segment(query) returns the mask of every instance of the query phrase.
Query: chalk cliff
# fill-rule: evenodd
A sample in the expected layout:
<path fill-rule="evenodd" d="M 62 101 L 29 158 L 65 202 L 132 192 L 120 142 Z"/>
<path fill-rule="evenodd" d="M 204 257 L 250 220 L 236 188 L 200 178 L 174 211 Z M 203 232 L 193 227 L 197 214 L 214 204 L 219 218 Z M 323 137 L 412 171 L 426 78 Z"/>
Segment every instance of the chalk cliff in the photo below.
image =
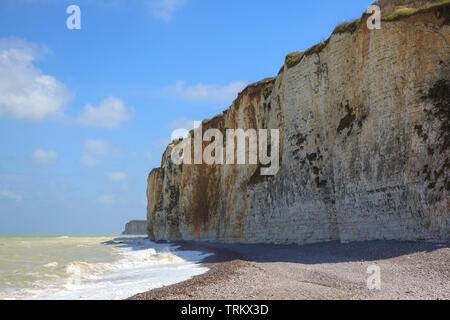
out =
<path fill-rule="evenodd" d="M 125 227 L 125 229 L 123 233 L 125 235 L 143 235 L 147 234 L 147 221 L 145 220 L 135 220 L 128 222 Z"/>
<path fill-rule="evenodd" d="M 229 109 L 212 119 L 203 121 L 203 132 L 212 127 L 222 130 L 260 128 L 280 130 L 280 169 L 275 176 L 260 176 L 260 165 L 175 165 L 171 160 L 172 143 L 162 157 L 161 168 L 153 169 L 148 178 L 148 234 L 152 240 L 196 240 L 253 243 L 305 243 L 334 240 L 348 241 L 382 239 L 416 240 L 429 239 L 448 240 L 450 234 L 449 163 L 450 59 L 450 1 L 441 1 L 435 6 L 429 5 L 430 1 L 402 1 L 416 6 L 415 10 L 384 5 L 388 1 L 379 1 L 384 8 L 381 30 L 369 30 L 366 23 L 368 14 L 356 21 L 338 26 L 329 39 L 305 51 L 289 54 L 278 76 L 250 85 L 242 91 Z"/>

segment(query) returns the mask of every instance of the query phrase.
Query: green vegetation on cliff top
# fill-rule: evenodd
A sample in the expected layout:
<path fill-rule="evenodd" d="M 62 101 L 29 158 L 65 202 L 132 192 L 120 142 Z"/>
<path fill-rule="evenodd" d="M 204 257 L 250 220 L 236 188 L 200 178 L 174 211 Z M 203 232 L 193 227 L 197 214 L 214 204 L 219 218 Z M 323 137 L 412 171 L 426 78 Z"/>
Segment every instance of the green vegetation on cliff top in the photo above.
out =
<path fill-rule="evenodd" d="M 285 63 L 288 69 L 293 67 L 299 63 L 303 57 L 304 56 L 304 52 L 302 51 L 297 51 L 299 52 L 294 52 L 287 55 L 285 61 Z"/>
<path fill-rule="evenodd" d="M 399 7 L 395 8 L 393 12 L 385 16 L 382 16 L 382 21 L 392 21 L 396 20 L 400 18 L 409 16 L 430 10 L 449 5 L 450 4 L 450 0 L 444 0 L 422 6 L 418 8 L 413 8 Z M 286 67 L 289 69 L 297 65 L 301 61 L 304 56 L 307 56 L 316 53 L 318 53 L 328 44 L 329 40 L 328 39 L 312 47 L 305 51 L 299 51 L 291 53 L 286 56 L 285 63 Z M 332 33 L 332 35 L 336 34 L 340 34 L 348 32 L 353 33 L 356 31 L 362 20 L 360 19 L 356 19 L 350 22 L 342 23 L 337 26 Z M 284 69 L 284 65 L 279 72 L 280 74 Z"/>
<path fill-rule="evenodd" d="M 403 17 L 407 17 L 412 15 L 443 6 L 450 4 L 450 0 L 442 0 L 444 1 L 440 1 L 429 4 L 427 4 L 418 8 L 398 7 L 391 13 L 388 15 L 382 17 L 383 22 L 384 21 L 393 21 Z"/>
<path fill-rule="evenodd" d="M 348 32 L 354 33 L 359 25 L 361 21 L 360 19 L 356 19 L 350 22 L 347 22 L 339 24 L 334 30 L 332 34 L 338 34 Z"/>

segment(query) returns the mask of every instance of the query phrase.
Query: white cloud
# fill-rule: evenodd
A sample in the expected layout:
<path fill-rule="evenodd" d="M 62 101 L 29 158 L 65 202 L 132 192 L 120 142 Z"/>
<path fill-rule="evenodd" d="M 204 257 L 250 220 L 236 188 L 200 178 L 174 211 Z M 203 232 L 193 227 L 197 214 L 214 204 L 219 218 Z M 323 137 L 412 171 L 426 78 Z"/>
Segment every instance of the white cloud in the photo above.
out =
<path fill-rule="evenodd" d="M 111 205 L 115 203 L 117 198 L 117 196 L 113 194 L 108 194 L 110 195 L 100 195 L 96 200 L 97 202 L 106 205 Z"/>
<path fill-rule="evenodd" d="M 83 145 L 83 154 L 100 155 L 105 154 L 107 153 L 109 149 L 109 145 L 106 141 L 99 139 L 86 139 Z"/>
<path fill-rule="evenodd" d="M 38 46 L 20 39 L 12 38 L 4 38 L 0 40 L 0 117 L 5 117 L 17 119 L 36 121 L 40 121 L 50 117 L 61 116 L 63 113 L 63 107 L 72 97 L 65 85 L 52 76 L 44 74 L 33 64 L 35 60 L 50 52 L 48 48 Z"/>
<path fill-rule="evenodd" d="M 134 109 L 127 107 L 122 100 L 114 97 L 109 97 L 101 101 L 98 107 L 87 104 L 75 119 L 67 119 L 64 110 L 65 106 L 73 97 L 65 85 L 52 76 L 44 74 L 33 63 L 52 51 L 46 47 L 34 44 L 18 38 L 0 38 L 0 117 L 34 121 L 42 121 L 51 118 L 59 119 L 63 122 L 80 124 L 86 126 L 112 129 L 120 127 L 121 124 L 134 116 Z"/>
<path fill-rule="evenodd" d="M 126 173 L 120 172 L 111 172 L 107 174 L 107 175 L 110 181 L 115 182 L 120 182 L 124 181 L 128 179 L 128 175 Z"/>
<path fill-rule="evenodd" d="M 195 128 L 195 122 L 200 123 L 201 123 L 201 121 L 195 120 L 189 120 L 184 118 L 180 118 L 180 119 L 173 120 L 173 121 L 169 123 L 168 128 L 172 130 L 179 129 L 185 129 L 189 131 Z"/>
<path fill-rule="evenodd" d="M 57 161 L 58 157 L 58 153 L 53 150 L 49 150 L 37 149 L 33 152 L 32 157 L 33 161 L 37 164 L 42 165 L 48 165 L 53 164 Z"/>
<path fill-rule="evenodd" d="M 196 101 L 202 101 L 218 103 L 231 103 L 237 96 L 240 91 L 246 87 L 247 83 L 243 81 L 238 81 L 232 82 L 227 85 L 208 84 L 200 83 L 194 86 L 187 86 L 184 81 L 178 81 L 175 85 L 167 86 L 162 89 L 162 93 L 170 97 L 174 97 L 185 100 Z"/>
<path fill-rule="evenodd" d="M 106 141 L 99 139 L 87 139 L 83 144 L 82 151 L 82 155 L 79 160 L 80 164 L 85 166 L 92 167 L 98 165 L 101 161 L 98 156 L 108 153 L 109 149 L 109 145 Z"/>
<path fill-rule="evenodd" d="M 187 4 L 188 0 L 149 0 L 148 3 L 149 9 L 151 14 L 154 18 L 163 20 L 170 23 L 175 12 L 180 9 Z"/>
<path fill-rule="evenodd" d="M 101 161 L 89 155 L 82 155 L 80 158 L 79 162 L 83 165 L 88 167 L 92 167 L 98 165 Z"/>
<path fill-rule="evenodd" d="M 23 199 L 24 198 L 20 195 L 15 193 L 8 190 L 2 189 L 4 190 L 0 190 L 0 198 L 4 198 L 12 200 L 19 201 Z"/>
<path fill-rule="evenodd" d="M 123 122 L 128 120 L 132 118 L 134 114 L 134 110 L 126 106 L 122 100 L 114 97 L 108 97 L 100 102 L 99 106 L 97 107 L 87 104 L 83 109 L 79 116 L 75 120 L 76 123 L 87 126 L 94 127 L 108 128 L 111 129 L 120 127 Z"/>

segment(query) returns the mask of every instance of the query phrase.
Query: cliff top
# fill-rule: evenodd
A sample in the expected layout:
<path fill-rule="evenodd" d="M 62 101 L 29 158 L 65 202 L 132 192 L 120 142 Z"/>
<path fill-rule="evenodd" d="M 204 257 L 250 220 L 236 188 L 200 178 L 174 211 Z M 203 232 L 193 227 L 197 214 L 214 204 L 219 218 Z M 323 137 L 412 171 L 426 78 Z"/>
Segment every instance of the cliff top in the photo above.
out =
<path fill-rule="evenodd" d="M 144 220 L 132 220 L 130 221 L 126 224 L 137 223 L 145 223 L 148 221 Z"/>
<path fill-rule="evenodd" d="M 426 1 L 428 0 L 379 0 L 373 4 L 379 5 L 382 11 L 382 21 L 392 21 L 418 14 L 427 12 L 436 9 L 446 7 L 446 8 L 450 7 L 450 0 Z M 362 18 L 353 20 L 353 21 L 341 23 L 334 30 L 330 38 L 315 45 L 305 51 L 299 51 L 291 53 L 286 56 L 285 64 L 281 68 L 279 73 L 283 72 L 285 67 L 289 69 L 297 65 L 304 57 L 319 52 L 326 47 L 332 35 L 349 32 L 352 33 L 356 31 L 361 24 L 366 13 L 363 13 Z"/>
<path fill-rule="evenodd" d="M 393 12 L 392 11 L 399 7 L 416 8 L 422 7 L 426 5 L 427 5 L 435 3 L 444 2 L 446 1 L 438 0 L 385 0 L 379 0 L 374 3 L 375 4 L 379 5 L 384 12 L 388 14 Z"/>

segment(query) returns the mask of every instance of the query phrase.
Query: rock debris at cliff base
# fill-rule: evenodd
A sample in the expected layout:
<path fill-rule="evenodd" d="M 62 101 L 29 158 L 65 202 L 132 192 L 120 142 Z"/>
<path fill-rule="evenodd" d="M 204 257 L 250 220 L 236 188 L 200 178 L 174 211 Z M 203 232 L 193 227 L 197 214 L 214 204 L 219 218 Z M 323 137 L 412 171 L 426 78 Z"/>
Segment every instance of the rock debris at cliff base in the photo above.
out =
<path fill-rule="evenodd" d="M 179 300 L 232 300 L 236 299 L 251 300 L 283 299 L 308 300 L 326 299 L 330 300 L 349 299 L 361 300 L 394 299 L 405 299 L 446 300 L 450 299 L 450 277 L 448 265 L 450 250 L 448 243 L 428 243 L 385 241 L 372 241 L 347 244 L 340 244 L 336 242 L 315 244 L 301 246 L 216 244 L 190 243 L 180 243 L 183 249 L 192 250 L 200 250 L 216 253 L 203 263 L 211 269 L 207 273 L 193 278 L 185 282 L 139 294 L 131 298 L 139 300 Z M 367 288 L 368 267 L 374 265 L 379 266 L 381 277 L 381 290 L 371 290 Z"/>

